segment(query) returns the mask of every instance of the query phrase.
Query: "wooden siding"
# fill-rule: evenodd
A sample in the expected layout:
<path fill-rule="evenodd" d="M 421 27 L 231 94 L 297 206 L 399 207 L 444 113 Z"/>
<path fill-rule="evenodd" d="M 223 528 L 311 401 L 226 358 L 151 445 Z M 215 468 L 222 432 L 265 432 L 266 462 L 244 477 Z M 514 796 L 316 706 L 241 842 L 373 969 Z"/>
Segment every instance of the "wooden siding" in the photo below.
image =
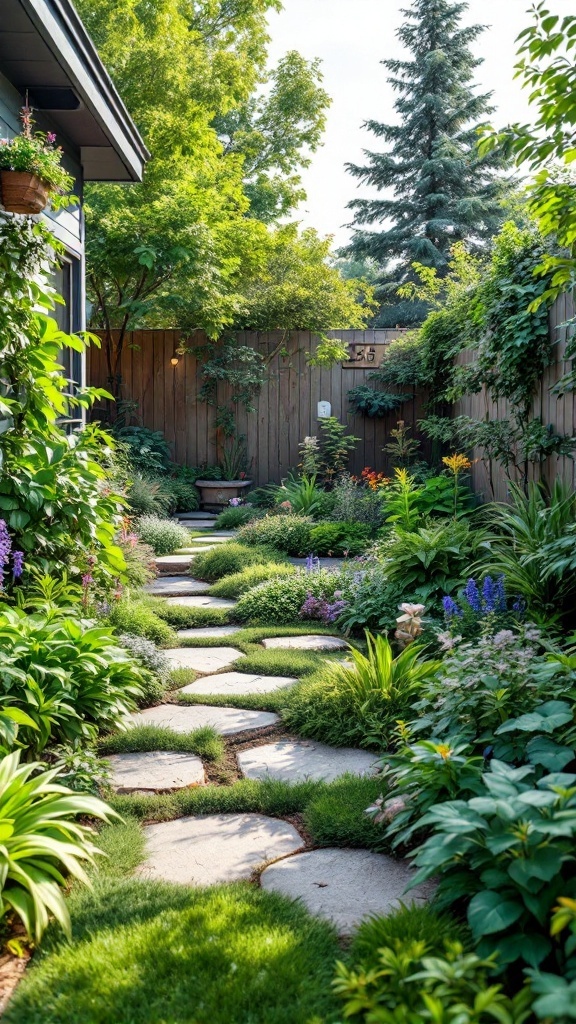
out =
<path fill-rule="evenodd" d="M 550 336 L 554 349 L 555 359 L 544 375 L 533 405 L 533 414 L 561 435 L 576 436 L 576 399 L 574 393 L 559 397 L 551 391 L 557 380 L 570 369 L 570 363 L 564 359 L 569 327 L 561 326 L 574 317 L 576 312 L 574 296 L 564 295 L 556 302 L 550 312 Z M 474 461 L 472 476 L 474 489 L 486 500 L 505 500 L 507 495 L 507 481 L 498 464 L 482 459 L 480 450 L 473 452 Z M 468 396 L 455 405 L 454 416 L 465 415 L 477 419 L 505 419 L 510 412 L 506 401 L 491 402 L 485 391 L 476 395 Z M 558 476 L 572 487 L 576 486 L 576 472 L 574 459 L 553 456 L 540 466 L 531 467 L 531 478 L 545 481 L 549 486 Z M 458 360 L 462 365 L 474 362 L 475 352 L 470 350 L 461 354 Z"/>
<path fill-rule="evenodd" d="M 238 406 L 237 422 L 239 431 L 246 435 L 249 457 L 252 461 L 251 475 L 257 484 L 280 481 L 299 461 L 298 445 L 305 436 L 318 434 L 317 404 L 321 400 L 330 401 L 333 415 L 349 425 L 349 431 L 361 439 L 350 462 L 351 472 L 358 473 L 366 466 L 385 471 L 391 469 L 381 450 L 399 418 L 412 425 L 423 415 L 424 396 L 420 396 L 385 418 L 373 419 L 350 414 L 347 391 L 366 381 L 373 367 L 351 368 L 338 364 L 330 369 L 310 368 L 305 356 L 314 346 L 314 337 L 305 331 L 293 336 L 289 344 L 290 357 L 282 355 L 282 333 L 272 332 L 264 334 L 240 333 L 241 342 L 254 347 L 268 360 L 267 379 L 253 414 Z M 169 363 L 180 338 L 175 331 L 141 331 L 131 333 L 125 342 L 121 370 L 124 397 L 139 403 L 135 420 L 152 429 L 163 431 L 172 448 L 174 461 L 191 466 L 216 463 L 214 408 L 197 400 L 201 381 L 195 359 L 188 354 L 181 357 L 175 369 Z M 373 345 L 387 344 L 402 332 L 385 330 L 330 332 L 350 343 Z M 103 349 L 91 348 L 89 355 L 88 381 L 94 386 L 109 387 Z M 222 388 L 217 396 L 220 403 L 227 399 L 226 390 Z"/>

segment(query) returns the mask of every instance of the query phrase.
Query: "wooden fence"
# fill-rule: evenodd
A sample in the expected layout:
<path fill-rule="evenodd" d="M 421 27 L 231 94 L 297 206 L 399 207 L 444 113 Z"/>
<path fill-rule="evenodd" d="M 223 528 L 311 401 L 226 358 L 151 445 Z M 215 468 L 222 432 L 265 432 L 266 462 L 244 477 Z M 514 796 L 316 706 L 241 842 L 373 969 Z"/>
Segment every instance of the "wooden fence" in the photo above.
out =
<path fill-rule="evenodd" d="M 256 403 L 256 413 L 249 413 L 239 404 L 237 414 L 238 430 L 246 436 L 252 476 L 256 483 L 278 482 L 299 462 L 298 445 L 304 437 L 318 433 L 318 402 L 330 402 L 332 414 L 349 425 L 350 432 L 361 438 L 351 461 L 351 472 L 358 473 L 366 466 L 389 470 L 382 449 L 400 416 L 415 429 L 416 420 L 424 414 L 424 395 L 408 403 L 399 412 L 377 419 L 351 415 L 347 394 L 350 389 L 366 382 L 368 375 L 380 361 L 385 345 L 403 332 L 394 330 L 330 332 L 348 342 L 353 361 L 326 369 L 308 366 L 306 354 L 315 348 L 315 339 L 307 331 L 292 336 L 287 346 L 291 354 L 286 356 L 281 332 L 239 334 L 242 343 L 252 346 L 268 361 L 266 382 Z M 135 421 L 155 430 L 161 430 L 171 445 L 175 462 L 191 466 L 214 463 L 218 460 L 215 447 L 214 408 L 197 399 L 202 381 L 195 358 L 188 354 L 181 356 L 175 368 L 170 363 L 180 340 L 177 332 L 156 330 L 130 333 L 125 344 L 121 368 L 124 397 L 139 404 Z M 92 348 L 89 355 L 88 380 L 94 386 L 109 387 L 103 350 Z M 224 388 L 217 398 L 223 403 L 227 396 Z"/>
<path fill-rule="evenodd" d="M 550 425 L 559 435 L 576 436 L 576 401 L 573 393 L 558 397 L 552 390 L 554 385 L 572 366 L 564 357 L 569 329 L 564 325 L 576 315 L 574 296 L 565 295 L 555 303 L 550 312 L 550 336 L 554 349 L 555 359 L 544 375 L 533 405 L 533 416 L 541 418 L 544 425 Z M 476 492 L 485 499 L 505 500 L 507 496 L 507 480 L 499 465 L 482 458 L 482 452 L 478 450 L 473 453 L 472 483 Z M 507 402 L 503 400 L 493 403 L 484 391 L 476 395 L 467 396 L 455 405 L 454 416 L 465 415 L 477 419 L 506 419 L 509 413 Z M 531 479 L 543 480 L 550 485 L 558 476 L 572 487 L 576 486 L 576 464 L 572 458 L 551 456 L 541 465 L 531 466 L 529 474 Z M 468 364 L 474 361 L 475 355 L 474 351 L 466 351 L 457 359 L 460 364 Z"/>

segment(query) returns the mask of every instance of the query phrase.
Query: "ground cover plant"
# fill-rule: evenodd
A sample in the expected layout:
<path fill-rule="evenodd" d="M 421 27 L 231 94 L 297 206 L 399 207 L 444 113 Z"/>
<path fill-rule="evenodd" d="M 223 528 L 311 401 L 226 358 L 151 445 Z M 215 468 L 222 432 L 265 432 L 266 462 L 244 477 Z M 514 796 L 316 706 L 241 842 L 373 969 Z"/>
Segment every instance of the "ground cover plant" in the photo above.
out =
<path fill-rule="evenodd" d="M 177 523 L 168 519 L 163 519 L 153 515 L 143 516 L 135 522 L 134 528 L 138 536 L 144 543 L 149 545 L 157 556 L 168 555 L 180 548 L 186 547 L 190 540 L 190 534 L 188 530 Z"/>
<path fill-rule="evenodd" d="M 242 544 L 251 545 L 268 545 L 291 556 L 304 557 L 312 551 L 310 538 L 313 522 L 309 516 L 288 514 L 278 515 L 268 515 L 250 522 L 240 528 L 238 532 L 238 539 Z"/>
<path fill-rule="evenodd" d="M 295 567 L 288 563 L 284 564 L 280 562 L 267 562 L 267 563 L 251 565 L 239 572 L 226 575 L 210 587 L 210 595 L 226 598 L 237 598 L 258 584 L 267 580 L 294 575 L 296 571 Z"/>
<path fill-rule="evenodd" d="M 275 549 L 258 543 L 253 547 L 232 540 L 223 544 L 218 545 L 205 552 L 200 552 L 194 556 L 190 570 L 194 577 L 212 583 L 231 575 L 239 573 L 251 565 L 264 565 L 271 562 L 277 563 L 283 560 L 282 554 Z"/>
<path fill-rule="evenodd" d="M 305 603 L 309 597 L 326 600 L 332 602 L 340 600 L 347 577 L 343 574 L 322 569 L 311 571 L 300 569 L 294 574 L 287 577 L 278 577 L 259 584 L 242 595 L 234 610 L 234 617 L 237 621 L 257 625 L 268 623 L 272 625 L 287 625 L 295 622 L 299 619 L 315 618 L 314 614 L 307 614 Z"/>

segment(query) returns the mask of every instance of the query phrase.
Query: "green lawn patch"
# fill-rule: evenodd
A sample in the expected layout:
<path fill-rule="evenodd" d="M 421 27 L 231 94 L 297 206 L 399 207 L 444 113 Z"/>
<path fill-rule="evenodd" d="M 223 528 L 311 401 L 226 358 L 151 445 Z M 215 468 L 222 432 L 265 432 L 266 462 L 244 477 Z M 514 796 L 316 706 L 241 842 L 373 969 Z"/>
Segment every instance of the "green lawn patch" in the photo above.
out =
<path fill-rule="evenodd" d="M 202 727 L 187 733 L 177 733 L 167 727 L 149 724 L 136 726 L 125 731 L 116 733 L 102 738 L 100 742 L 100 752 L 103 756 L 110 754 L 160 750 L 190 753 L 209 760 L 217 761 L 221 759 L 224 753 L 224 740 L 209 726 Z"/>
<path fill-rule="evenodd" d="M 245 656 L 237 660 L 234 667 L 238 671 L 259 675 L 286 676 L 300 677 L 321 670 L 327 659 L 327 655 L 318 653 L 288 649 L 269 649 L 253 644 L 244 646 L 246 652 Z"/>
<path fill-rule="evenodd" d="M 279 690 L 268 693 L 250 694 L 215 694 L 201 695 L 201 678 L 198 682 L 198 693 L 189 693 L 175 692 L 170 698 L 181 704 L 197 704 L 218 707 L 231 707 L 249 710 L 260 710 L 280 713 L 286 704 L 286 690 Z"/>
<path fill-rule="evenodd" d="M 383 826 L 375 824 L 364 812 L 387 789 L 382 779 L 367 777 L 359 777 L 348 774 L 319 789 L 304 809 L 304 822 L 315 844 L 319 846 L 358 847 L 381 851 L 390 849 L 390 842 L 385 840 Z"/>
<path fill-rule="evenodd" d="M 212 626 L 225 625 L 229 623 L 231 609 L 204 607 L 193 607 L 176 604 L 170 604 L 166 599 L 149 596 L 145 599 L 148 606 L 158 616 L 175 629 L 192 628 L 197 628 L 205 626 Z"/>
<path fill-rule="evenodd" d="M 313 1024 L 327 1024 L 337 1019 L 338 1011 L 330 984 L 339 949 L 334 929 L 289 900 L 244 883 L 198 890 L 159 882 L 102 877 L 92 891 L 76 888 L 69 903 L 73 924 L 73 942 L 49 936 L 37 961 L 21 983 L 4 1018 L 7 1024 Z"/>

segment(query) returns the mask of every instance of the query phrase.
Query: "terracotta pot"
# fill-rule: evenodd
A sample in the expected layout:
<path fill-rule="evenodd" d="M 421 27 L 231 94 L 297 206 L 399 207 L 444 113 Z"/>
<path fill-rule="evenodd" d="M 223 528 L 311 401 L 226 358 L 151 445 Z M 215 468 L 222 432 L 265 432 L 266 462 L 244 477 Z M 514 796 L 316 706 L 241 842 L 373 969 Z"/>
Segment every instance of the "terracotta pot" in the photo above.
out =
<path fill-rule="evenodd" d="M 3 208 L 8 212 L 31 215 L 40 213 L 47 206 L 49 195 L 49 188 L 46 183 L 30 172 L 3 170 L 0 173 L 2 200 Z"/>
<path fill-rule="evenodd" d="M 251 486 L 252 480 L 213 481 L 205 480 L 195 480 L 195 486 L 199 488 L 201 493 L 201 503 L 203 508 L 223 508 L 228 506 L 230 499 L 241 496 L 243 490 Z"/>

